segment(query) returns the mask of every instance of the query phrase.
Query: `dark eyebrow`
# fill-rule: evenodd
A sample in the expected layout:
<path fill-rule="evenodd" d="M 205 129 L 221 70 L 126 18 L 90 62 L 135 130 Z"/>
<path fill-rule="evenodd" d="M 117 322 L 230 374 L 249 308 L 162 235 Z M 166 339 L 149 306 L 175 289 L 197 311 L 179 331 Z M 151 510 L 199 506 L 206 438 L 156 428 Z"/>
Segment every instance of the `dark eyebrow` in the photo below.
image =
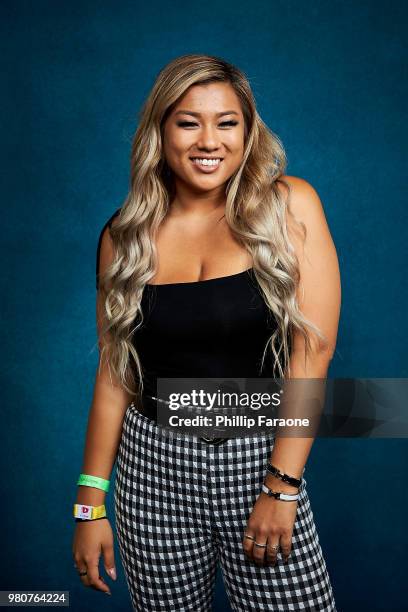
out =
<path fill-rule="evenodd" d="M 202 114 L 196 112 L 184 110 L 180 110 L 175 113 L 175 115 L 182 114 L 186 114 L 191 115 L 196 117 L 200 117 L 201 115 Z M 218 117 L 225 115 L 229 115 L 231 114 L 238 115 L 240 114 L 233 110 L 228 110 L 230 111 L 225 111 L 217 113 L 216 114 L 217 118 Z"/>

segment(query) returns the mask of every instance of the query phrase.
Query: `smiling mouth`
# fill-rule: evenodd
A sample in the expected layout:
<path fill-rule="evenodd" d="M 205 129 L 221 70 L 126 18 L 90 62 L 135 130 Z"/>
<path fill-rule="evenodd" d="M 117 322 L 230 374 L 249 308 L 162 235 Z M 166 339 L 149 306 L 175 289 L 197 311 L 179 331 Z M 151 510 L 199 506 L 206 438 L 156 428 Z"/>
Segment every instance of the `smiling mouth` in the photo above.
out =
<path fill-rule="evenodd" d="M 196 165 L 200 167 L 209 168 L 215 168 L 219 166 L 223 159 L 224 158 L 208 158 L 190 157 L 191 161 Z"/>

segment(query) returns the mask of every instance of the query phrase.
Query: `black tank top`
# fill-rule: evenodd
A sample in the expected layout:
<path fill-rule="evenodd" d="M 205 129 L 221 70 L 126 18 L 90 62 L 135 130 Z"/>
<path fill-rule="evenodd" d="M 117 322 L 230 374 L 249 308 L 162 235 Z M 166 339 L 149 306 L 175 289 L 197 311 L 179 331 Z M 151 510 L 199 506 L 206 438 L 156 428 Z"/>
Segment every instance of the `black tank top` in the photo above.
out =
<path fill-rule="evenodd" d="M 144 394 L 156 396 L 157 392 L 156 384 L 157 378 L 222 377 L 238 377 L 243 378 L 272 377 L 273 361 L 269 346 L 261 369 L 262 355 L 268 339 L 276 328 L 276 320 L 264 302 L 253 269 L 251 268 L 236 274 L 200 281 L 152 285 L 148 284 L 144 287 L 141 304 L 144 320 L 142 325 L 133 335 L 132 340 L 140 358 L 144 374 Z M 105 225 L 99 238 L 96 273 L 98 288 L 99 255 L 102 233 L 120 211 L 116 212 Z M 152 402 L 144 402 L 145 412 L 153 419 L 155 407 Z"/>

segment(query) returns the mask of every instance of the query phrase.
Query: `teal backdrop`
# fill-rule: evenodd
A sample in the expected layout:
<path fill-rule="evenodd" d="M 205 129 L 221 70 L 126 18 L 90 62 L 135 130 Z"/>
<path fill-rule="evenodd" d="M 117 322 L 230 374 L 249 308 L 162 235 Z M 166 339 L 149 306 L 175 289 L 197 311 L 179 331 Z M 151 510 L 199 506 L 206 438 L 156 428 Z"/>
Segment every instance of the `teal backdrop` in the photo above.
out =
<path fill-rule="evenodd" d="M 107 218 L 122 204 L 128 188 L 130 142 L 137 124 L 137 113 L 160 68 L 176 56 L 195 52 L 221 56 L 244 70 L 250 79 L 262 118 L 283 141 L 289 159 L 288 174 L 305 178 L 319 192 L 337 248 L 342 274 L 343 299 L 337 350 L 328 375 L 335 377 L 407 377 L 407 297 L 406 270 L 407 253 L 406 160 L 402 151 L 407 139 L 407 59 L 406 55 L 407 3 L 403 1 L 349 0 L 301 0 L 173 2 L 3 0 L 1 4 L 2 76 L 2 290 L 2 391 L 3 519 L 1 589 L 70 590 L 73 611 L 131 610 L 117 547 L 118 582 L 112 584 L 112 598 L 82 587 L 73 567 L 71 549 L 74 524 L 71 515 L 82 458 L 85 431 L 97 360 L 95 318 L 95 260 L 98 235 Z M 339 612 L 406 610 L 406 493 L 407 445 L 405 439 L 316 439 L 307 465 L 308 489 Z M 217 579 L 215 610 L 230 610 L 220 574 Z M 113 516 L 112 496 L 108 496 L 108 513 Z"/>

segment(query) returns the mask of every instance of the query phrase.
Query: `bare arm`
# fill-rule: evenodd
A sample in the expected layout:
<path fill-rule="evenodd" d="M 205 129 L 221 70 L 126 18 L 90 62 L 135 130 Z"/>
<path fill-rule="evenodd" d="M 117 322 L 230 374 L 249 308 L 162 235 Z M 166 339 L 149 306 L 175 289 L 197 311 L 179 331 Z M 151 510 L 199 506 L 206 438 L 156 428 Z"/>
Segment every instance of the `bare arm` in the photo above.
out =
<path fill-rule="evenodd" d="M 296 218 L 305 224 L 307 233 L 304 247 L 297 227 L 289 215 L 287 216 L 289 236 L 298 258 L 300 271 L 300 286 L 298 292 L 299 307 L 306 318 L 317 326 L 326 337 L 328 346 L 323 350 L 314 334 L 311 340 L 312 354 L 304 365 L 305 349 L 303 336 L 297 333 L 294 335 L 290 361 L 291 371 L 290 378 L 305 378 L 325 379 L 332 355 L 335 349 L 340 308 L 340 280 L 337 256 L 319 197 L 311 185 L 302 179 L 284 176 L 285 180 L 291 185 L 290 208 Z M 297 514 L 297 502 L 279 500 L 260 494 L 251 512 L 243 540 L 243 548 L 246 555 L 258 564 L 262 564 L 264 560 L 275 565 L 278 559 L 277 551 L 280 546 L 283 561 L 287 561 L 292 547 L 292 536 Z M 278 428 L 270 458 L 271 462 L 282 471 L 297 478 L 301 477 L 314 440 L 313 437 L 306 438 L 286 437 L 279 436 Z M 288 493 L 297 493 L 298 489 L 267 473 L 265 483 L 273 490 Z M 254 541 L 258 543 L 267 543 L 267 548 L 254 546 Z"/>
<path fill-rule="evenodd" d="M 305 369 L 304 360 L 305 350 L 303 337 L 299 334 L 295 333 L 290 363 L 291 369 L 291 378 L 311 378 L 322 379 L 326 378 L 331 359 L 335 350 L 340 312 L 341 293 L 340 276 L 337 255 L 330 233 L 319 196 L 311 185 L 302 179 L 294 177 L 285 177 L 292 189 L 290 200 L 290 208 L 296 218 L 305 224 L 307 233 L 304 245 L 293 222 L 288 216 L 289 235 L 298 257 L 301 280 L 298 295 L 299 307 L 305 317 L 316 325 L 327 338 L 328 347 L 324 349 L 320 348 L 316 336 L 312 335 L 313 353 L 308 358 Z M 314 441 L 313 437 L 305 438 L 283 437 L 277 436 L 271 456 L 271 462 L 283 471 L 300 479 Z M 279 485 L 279 489 L 293 494 L 297 490 L 268 473 L 266 482 L 270 486 Z"/>
<path fill-rule="evenodd" d="M 109 372 L 105 363 L 100 369 L 98 364 L 95 380 L 93 398 L 88 420 L 83 462 L 82 473 L 109 479 L 116 457 L 121 435 L 123 421 L 126 410 L 133 398 L 124 390 L 112 376 L 112 385 Z M 77 503 L 96 505 L 104 504 L 106 494 L 102 490 L 86 486 L 78 486 Z M 101 245 L 99 263 L 99 270 L 101 275 L 113 259 L 113 246 L 108 226 L 103 233 Z M 98 290 L 96 309 L 97 325 L 99 339 L 103 319 L 103 297 Z M 99 343 L 99 349 L 102 350 L 103 344 L 100 338 Z"/>

